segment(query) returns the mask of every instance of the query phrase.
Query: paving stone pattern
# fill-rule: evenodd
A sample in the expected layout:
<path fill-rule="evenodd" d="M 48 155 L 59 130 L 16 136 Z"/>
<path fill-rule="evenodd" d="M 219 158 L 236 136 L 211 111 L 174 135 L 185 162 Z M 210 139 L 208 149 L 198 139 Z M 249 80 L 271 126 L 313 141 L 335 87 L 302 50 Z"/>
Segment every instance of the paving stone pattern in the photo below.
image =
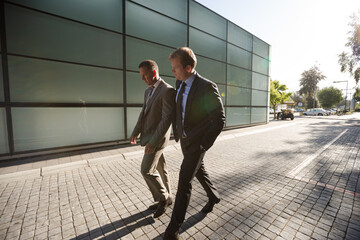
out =
<path fill-rule="evenodd" d="M 197 180 L 194 181 L 192 195 L 185 222 L 181 229 L 181 239 L 345 239 L 360 239 L 360 195 L 360 152 L 360 125 L 358 121 L 349 122 L 326 119 L 311 119 L 305 118 L 292 121 L 283 121 L 273 122 L 267 125 L 223 132 L 219 139 L 206 155 L 205 164 L 222 197 L 221 202 L 215 206 L 214 211 L 206 215 L 199 212 L 208 199 Z M 76 167 L 47 174 L 40 177 L 12 178 L 0 182 L 0 239 L 162 239 L 162 235 L 170 221 L 172 205 L 160 219 L 153 220 L 152 213 L 147 208 L 153 201 L 139 170 L 142 156 L 138 153 L 87 166 Z M 171 176 L 173 193 L 176 193 L 178 173 L 182 158 L 181 150 L 176 145 L 165 152 Z M 325 150 L 298 173 L 296 179 L 286 175 L 313 153 L 322 148 L 347 128 L 347 132 Z M 259 129 L 270 129 L 267 131 L 236 137 L 237 133 L 251 132 Z M 278 125 L 282 128 L 270 130 Z"/>

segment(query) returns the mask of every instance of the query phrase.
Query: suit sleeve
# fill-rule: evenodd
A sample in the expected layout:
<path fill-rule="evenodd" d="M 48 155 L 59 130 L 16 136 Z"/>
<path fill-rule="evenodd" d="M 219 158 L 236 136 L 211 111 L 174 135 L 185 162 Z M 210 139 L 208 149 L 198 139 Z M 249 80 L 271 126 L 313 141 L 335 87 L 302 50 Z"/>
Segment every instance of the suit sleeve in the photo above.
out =
<path fill-rule="evenodd" d="M 225 124 L 225 115 L 223 106 L 221 98 L 218 90 L 216 84 L 210 84 L 206 94 L 207 96 L 204 105 L 208 114 L 210 118 L 208 127 L 203 136 L 201 140 L 201 144 L 206 150 L 210 148 L 214 143 L 217 137 L 221 132 Z"/>
<path fill-rule="evenodd" d="M 157 146 L 164 137 L 170 126 L 172 122 L 173 117 L 175 110 L 175 93 L 176 93 L 175 89 L 171 88 L 167 88 L 163 98 L 162 100 L 162 104 L 161 121 L 159 122 L 155 131 L 149 142 L 152 146 Z"/>
<path fill-rule="evenodd" d="M 145 100 L 147 95 L 147 91 L 145 91 L 144 96 L 144 102 L 141 112 L 140 112 L 138 120 L 131 135 L 132 136 L 138 137 L 139 133 L 140 134 L 142 126 L 141 127 L 142 121 L 141 122 L 142 116 L 144 112 L 145 104 Z"/>

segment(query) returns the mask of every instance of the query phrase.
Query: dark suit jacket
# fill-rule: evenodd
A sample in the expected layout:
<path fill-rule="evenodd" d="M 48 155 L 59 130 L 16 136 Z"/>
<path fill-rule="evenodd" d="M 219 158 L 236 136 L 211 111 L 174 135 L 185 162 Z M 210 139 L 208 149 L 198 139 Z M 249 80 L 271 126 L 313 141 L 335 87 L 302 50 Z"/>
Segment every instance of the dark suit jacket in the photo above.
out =
<path fill-rule="evenodd" d="M 161 144 L 170 137 L 170 132 L 169 128 L 171 124 L 173 117 L 175 109 L 175 96 L 176 92 L 173 87 L 162 80 L 150 99 L 146 108 L 146 99 L 149 94 L 150 88 L 145 91 L 144 98 L 144 104 L 136 125 L 132 133 L 132 136 L 137 136 L 141 133 L 140 141 L 141 145 L 145 146 L 148 142 L 154 146 Z"/>
<path fill-rule="evenodd" d="M 216 84 L 198 74 L 197 73 L 188 95 L 185 111 L 184 128 L 187 137 L 182 139 L 182 144 L 189 145 L 195 141 L 200 141 L 200 143 L 205 149 L 209 149 L 213 144 L 225 125 L 225 114 L 221 98 Z M 178 141 L 180 136 L 178 136 L 175 126 L 174 131 L 174 136 L 176 141 Z M 182 82 L 178 80 L 176 83 L 176 88 L 178 89 Z M 173 126 L 177 125 L 175 117 L 173 120 Z"/>

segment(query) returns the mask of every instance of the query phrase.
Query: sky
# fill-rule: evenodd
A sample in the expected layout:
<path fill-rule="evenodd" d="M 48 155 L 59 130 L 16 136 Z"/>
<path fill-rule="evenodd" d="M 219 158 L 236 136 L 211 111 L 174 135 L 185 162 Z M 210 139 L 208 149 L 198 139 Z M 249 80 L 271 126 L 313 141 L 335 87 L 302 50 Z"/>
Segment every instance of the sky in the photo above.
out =
<path fill-rule="evenodd" d="M 348 25 L 351 15 L 360 11 L 360 0 L 220 0 L 196 0 L 200 3 L 241 27 L 271 45 L 271 70 L 270 75 L 272 79 L 277 80 L 286 85 L 291 92 L 300 90 L 299 81 L 302 72 L 309 69 L 316 64 L 327 78 L 319 83 L 319 88 L 333 86 L 343 90 L 344 96 L 347 82 L 337 83 L 333 83 L 333 81 L 344 81 L 348 80 L 348 93 L 355 91 L 351 90 L 355 85 L 355 80 L 347 73 L 341 73 L 337 55 L 344 51 L 348 51 L 347 47 L 345 47 L 350 29 Z"/>

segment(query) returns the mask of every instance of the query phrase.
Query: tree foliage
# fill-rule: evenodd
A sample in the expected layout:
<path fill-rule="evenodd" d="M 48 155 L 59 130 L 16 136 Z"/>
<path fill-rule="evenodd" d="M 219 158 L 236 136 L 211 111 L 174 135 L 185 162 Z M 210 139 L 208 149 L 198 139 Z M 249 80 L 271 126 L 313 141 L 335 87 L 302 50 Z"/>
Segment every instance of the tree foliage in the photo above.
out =
<path fill-rule="evenodd" d="M 322 74 L 322 73 L 316 65 L 315 65 L 309 69 L 305 71 L 301 74 L 300 85 L 301 87 L 299 91 L 300 94 L 306 94 L 310 96 L 314 96 L 314 92 L 317 88 L 317 84 L 322 80 L 326 78 L 326 76 Z"/>
<path fill-rule="evenodd" d="M 300 102 L 304 105 L 302 106 L 305 106 L 306 98 L 305 96 L 300 94 L 299 91 L 295 91 L 297 92 L 293 92 L 291 98 L 296 104 L 297 106 Z"/>
<path fill-rule="evenodd" d="M 356 88 L 355 91 L 354 96 L 353 94 L 353 98 L 357 101 L 360 101 L 360 88 Z"/>
<path fill-rule="evenodd" d="M 319 100 L 322 106 L 328 108 L 330 108 L 336 105 L 342 101 L 342 99 L 343 99 L 341 90 L 331 86 L 332 87 L 327 87 L 320 90 L 318 94 Z"/>
<path fill-rule="evenodd" d="M 276 80 L 271 80 L 270 83 L 270 104 L 271 106 L 274 110 L 274 118 L 276 118 L 276 106 L 283 103 L 290 98 L 291 94 L 292 93 L 286 93 L 287 88 L 285 84 L 280 84 L 280 82 Z"/>
<path fill-rule="evenodd" d="M 349 24 L 348 24 L 351 28 L 351 29 L 348 33 L 348 42 L 344 45 L 349 48 L 350 52 L 346 53 L 347 52 L 343 52 L 337 56 L 339 57 L 338 63 L 340 64 L 341 68 L 340 67 L 341 72 L 349 72 L 351 76 L 353 76 L 355 80 L 356 83 L 358 83 L 360 79 L 360 11 L 359 9 L 357 16 L 355 13 L 351 16 L 351 20 Z"/>

